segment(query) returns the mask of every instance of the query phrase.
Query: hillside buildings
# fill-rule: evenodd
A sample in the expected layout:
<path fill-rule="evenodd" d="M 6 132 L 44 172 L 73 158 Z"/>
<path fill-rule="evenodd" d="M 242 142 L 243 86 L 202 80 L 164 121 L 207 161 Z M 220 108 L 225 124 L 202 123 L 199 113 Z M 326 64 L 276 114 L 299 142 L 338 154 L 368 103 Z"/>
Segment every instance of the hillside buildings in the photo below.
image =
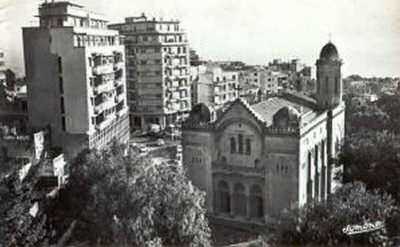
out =
<path fill-rule="evenodd" d="M 214 217 L 225 222 L 264 224 L 278 218 L 283 209 L 300 207 L 307 202 L 325 200 L 334 189 L 333 175 L 334 171 L 332 160 L 338 154 L 340 145 L 344 137 L 345 104 L 342 100 L 341 61 L 336 48 L 332 43 L 328 43 L 322 49 L 317 62 L 317 91 L 315 99 L 294 93 L 283 93 L 251 106 L 242 99 L 237 99 L 219 117 L 205 103 L 194 106 L 190 116 L 183 126 L 183 164 L 187 167 L 189 176 L 194 184 L 206 192 L 208 212 Z"/>
<path fill-rule="evenodd" d="M 235 99 L 239 97 L 239 73 L 235 71 L 231 71 L 223 70 L 220 66 L 210 63 L 206 65 L 200 65 L 196 67 L 191 67 L 191 76 L 192 86 L 191 90 L 192 96 L 192 105 L 203 103 L 210 106 L 214 107 L 216 109 L 223 107 L 226 103 L 234 101 Z"/>
<path fill-rule="evenodd" d="M 149 126 L 156 124 L 163 128 L 176 122 L 189 113 L 191 106 L 189 72 L 190 67 L 188 43 L 185 32 L 181 29 L 179 20 L 166 20 L 149 18 L 143 14 L 142 16 L 126 18 L 124 23 L 109 25 L 110 28 L 118 30 L 126 37 L 125 44 L 127 56 L 126 66 L 127 70 L 128 96 L 130 111 L 131 123 L 134 128 L 145 130 L 149 129 Z"/>
<path fill-rule="evenodd" d="M 39 14 L 40 26 L 23 28 L 23 36 L 26 77 L 28 82 L 28 93 L 29 123 L 32 128 L 51 127 L 52 145 L 63 147 L 70 156 L 84 147 L 99 149 L 105 147 L 114 139 L 125 143 L 129 137 L 129 122 L 126 92 L 125 71 L 125 55 L 121 37 L 117 31 L 107 29 L 107 21 L 101 16 L 86 10 L 82 6 L 65 1 L 42 3 L 39 8 Z"/>

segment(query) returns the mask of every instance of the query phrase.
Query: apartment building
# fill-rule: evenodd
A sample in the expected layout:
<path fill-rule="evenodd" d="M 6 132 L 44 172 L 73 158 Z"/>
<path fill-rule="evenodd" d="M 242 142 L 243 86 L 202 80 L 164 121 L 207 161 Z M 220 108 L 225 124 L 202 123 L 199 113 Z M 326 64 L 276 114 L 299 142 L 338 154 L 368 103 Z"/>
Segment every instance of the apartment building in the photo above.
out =
<path fill-rule="evenodd" d="M 144 13 L 140 16 L 126 18 L 124 23 L 115 24 L 109 25 L 110 28 L 118 30 L 126 37 L 125 41 L 128 93 L 128 102 L 130 109 L 130 114 L 132 127 L 143 130 L 147 130 L 152 124 L 156 124 L 163 128 L 178 121 L 186 116 L 191 109 L 189 70 L 190 67 L 188 43 L 185 32 L 181 29 L 179 20 L 167 20 L 152 18 L 148 18 Z"/>
<path fill-rule="evenodd" d="M 242 72 L 241 79 L 241 86 L 242 88 L 249 87 L 245 85 L 252 85 L 257 86 L 261 90 L 263 94 L 274 94 L 278 93 L 279 89 L 279 77 L 277 73 L 266 68 L 259 66 L 255 66 L 247 69 Z"/>
<path fill-rule="evenodd" d="M 125 143 L 129 138 L 129 121 L 126 91 L 125 68 L 124 64 L 125 58 L 123 42 L 122 38 L 117 31 L 107 29 L 107 22 L 102 16 L 87 10 L 82 6 L 65 1 L 42 3 L 39 7 L 39 14 L 40 26 L 23 28 L 23 35 L 26 77 L 28 82 L 28 106 L 30 126 L 34 128 L 46 126 L 50 126 L 53 145 L 62 146 L 70 156 L 85 147 L 100 149 L 105 147 L 114 139 Z"/>
<path fill-rule="evenodd" d="M 235 71 L 227 71 L 222 69 L 219 65 L 211 64 L 202 65 L 191 68 L 192 86 L 192 105 L 200 103 L 204 103 L 208 105 L 211 105 L 217 109 L 223 107 L 226 103 L 234 101 L 235 99 L 239 97 L 239 72 Z"/>

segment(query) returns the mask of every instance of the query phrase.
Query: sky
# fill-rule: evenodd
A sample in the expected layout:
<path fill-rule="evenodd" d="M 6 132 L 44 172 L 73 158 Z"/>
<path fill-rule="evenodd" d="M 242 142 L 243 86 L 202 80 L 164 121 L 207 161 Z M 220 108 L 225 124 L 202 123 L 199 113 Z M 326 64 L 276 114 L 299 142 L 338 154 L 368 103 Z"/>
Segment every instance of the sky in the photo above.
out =
<path fill-rule="evenodd" d="M 187 32 L 190 46 L 204 59 L 219 60 L 240 60 L 249 64 L 265 65 L 274 58 L 280 58 L 286 60 L 297 58 L 309 65 L 314 66 L 322 46 L 330 40 L 335 44 L 344 63 L 342 71 L 344 76 L 352 74 L 359 74 L 363 76 L 400 76 L 400 0 L 394 0 L 202 0 L 73 0 L 72 2 L 83 5 L 88 9 L 104 14 L 112 23 L 121 22 L 128 16 L 138 16 L 145 12 L 146 16 L 179 19 Z M 37 25 L 37 7 L 43 0 L 0 0 L 0 47 L 6 52 L 6 61 L 11 68 L 22 74 L 24 73 L 22 34 L 21 27 Z"/>

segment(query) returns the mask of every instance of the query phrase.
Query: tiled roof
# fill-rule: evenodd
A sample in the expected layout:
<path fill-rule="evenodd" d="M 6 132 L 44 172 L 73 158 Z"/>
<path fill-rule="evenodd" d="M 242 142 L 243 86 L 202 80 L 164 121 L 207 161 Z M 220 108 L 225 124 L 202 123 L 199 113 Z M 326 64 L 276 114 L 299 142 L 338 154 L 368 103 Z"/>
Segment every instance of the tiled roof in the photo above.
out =
<path fill-rule="evenodd" d="M 258 118 L 261 118 L 263 122 L 266 122 L 267 126 L 268 126 L 272 125 L 273 121 L 273 117 L 278 111 L 284 107 L 285 107 L 289 106 L 294 108 L 302 114 L 302 115 L 308 112 L 312 111 L 312 109 L 311 108 L 299 103 L 291 101 L 282 97 L 272 97 L 274 98 L 269 98 L 269 99 L 259 103 L 249 106 L 251 107 L 253 111 L 257 113 Z"/>

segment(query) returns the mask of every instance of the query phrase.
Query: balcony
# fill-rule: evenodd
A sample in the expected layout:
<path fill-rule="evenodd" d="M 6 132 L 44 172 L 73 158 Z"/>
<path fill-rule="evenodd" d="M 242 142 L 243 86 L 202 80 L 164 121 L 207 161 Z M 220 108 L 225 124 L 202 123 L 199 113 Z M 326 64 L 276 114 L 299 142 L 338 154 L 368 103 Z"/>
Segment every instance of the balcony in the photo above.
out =
<path fill-rule="evenodd" d="M 117 80 L 121 80 L 123 75 L 123 69 L 119 68 L 121 69 L 116 70 L 114 74 L 114 79 Z"/>
<path fill-rule="evenodd" d="M 118 114 L 116 115 L 120 117 L 127 114 L 128 112 L 128 107 L 124 107 L 122 108 L 118 110 L 117 111 L 116 113 Z"/>
<path fill-rule="evenodd" d="M 93 69 L 93 74 L 98 75 L 112 73 L 113 71 L 113 64 L 102 64 L 95 66 Z"/>
<path fill-rule="evenodd" d="M 98 85 L 94 87 L 94 90 L 95 94 L 100 94 L 104 92 L 108 92 L 114 89 L 114 85 L 109 81 L 107 82 L 105 82 Z"/>
<path fill-rule="evenodd" d="M 113 69 L 115 70 L 119 70 L 124 68 L 125 64 L 121 61 L 122 62 L 117 62 L 113 64 Z"/>
<path fill-rule="evenodd" d="M 114 86 L 117 87 L 123 85 L 123 82 L 121 77 L 120 79 L 116 80 L 114 80 Z"/>
<path fill-rule="evenodd" d="M 108 126 L 115 118 L 115 115 L 111 114 L 112 115 L 108 115 L 108 116 L 103 118 L 103 122 L 102 120 L 101 122 L 96 124 L 96 129 L 101 130 L 102 130 Z"/>
<path fill-rule="evenodd" d="M 104 111 L 105 110 L 110 108 L 114 106 L 114 102 L 113 101 L 108 98 L 110 97 L 106 97 L 106 99 L 101 103 L 95 106 L 94 109 L 95 114 L 98 114 Z"/>
<path fill-rule="evenodd" d="M 115 103 L 118 103 L 124 100 L 125 98 L 124 94 L 118 94 L 120 95 L 116 95 L 115 98 Z"/>

